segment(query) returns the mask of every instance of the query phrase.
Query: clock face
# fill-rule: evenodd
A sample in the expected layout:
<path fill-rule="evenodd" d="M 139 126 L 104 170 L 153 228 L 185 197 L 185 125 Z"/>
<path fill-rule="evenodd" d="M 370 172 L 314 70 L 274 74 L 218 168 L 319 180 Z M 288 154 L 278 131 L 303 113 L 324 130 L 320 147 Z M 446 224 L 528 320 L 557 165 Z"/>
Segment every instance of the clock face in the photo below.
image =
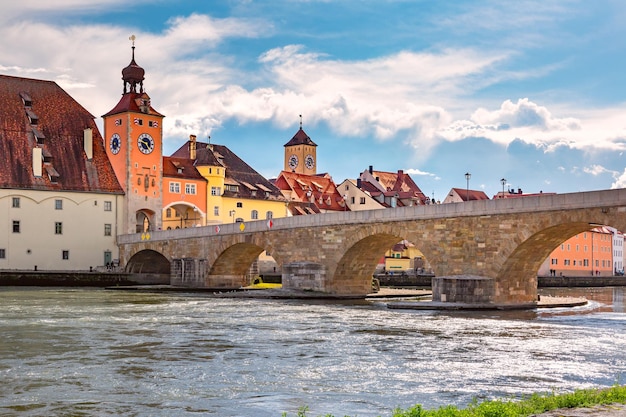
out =
<path fill-rule="evenodd" d="M 110 149 L 113 154 L 117 154 L 120 150 L 121 146 L 121 140 L 120 136 L 116 133 L 111 136 L 109 145 Z"/>
<path fill-rule="evenodd" d="M 141 152 L 145 154 L 150 154 L 154 149 L 155 144 L 153 139 L 149 134 L 145 133 L 139 136 L 138 141 L 138 147 Z"/>
<path fill-rule="evenodd" d="M 289 167 L 293 169 L 297 167 L 298 165 L 298 157 L 295 155 L 291 155 L 289 158 L 288 163 Z"/>
<path fill-rule="evenodd" d="M 305 158 L 305 166 L 309 169 L 313 169 L 315 162 L 313 156 L 309 154 Z"/>

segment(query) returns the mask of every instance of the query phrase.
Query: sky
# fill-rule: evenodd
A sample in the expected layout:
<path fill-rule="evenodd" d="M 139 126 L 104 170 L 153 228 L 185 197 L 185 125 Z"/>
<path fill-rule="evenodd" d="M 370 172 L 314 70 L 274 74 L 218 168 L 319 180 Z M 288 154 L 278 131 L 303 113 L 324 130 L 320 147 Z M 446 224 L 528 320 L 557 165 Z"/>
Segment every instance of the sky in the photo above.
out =
<path fill-rule="evenodd" d="M 317 145 L 318 172 L 328 172 L 337 184 L 348 178 L 355 179 L 371 165 L 375 170 L 408 173 L 426 195 L 442 201 L 453 187 L 482 190 L 491 198 L 505 186 L 528 193 L 549 192 L 564 193 L 626 187 L 626 110 L 626 2 L 619 0 L 481 0 L 213 0 L 54 0 L 25 0 L 0 3 L 0 74 L 54 81 L 96 117 L 102 133 L 102 116 L 116 105 L 122 94 L 121 70 L 131 62 L 131 35 L 135 35 L 135 62 L 146 70 L 144 85 L 155 109 L 164 115 L 164 155 L 170 155 L 194 134 L 202 141 L 225 145 L 265 177 L 274 179 L 283 168 L 283 147 L 301 126 Z"/>

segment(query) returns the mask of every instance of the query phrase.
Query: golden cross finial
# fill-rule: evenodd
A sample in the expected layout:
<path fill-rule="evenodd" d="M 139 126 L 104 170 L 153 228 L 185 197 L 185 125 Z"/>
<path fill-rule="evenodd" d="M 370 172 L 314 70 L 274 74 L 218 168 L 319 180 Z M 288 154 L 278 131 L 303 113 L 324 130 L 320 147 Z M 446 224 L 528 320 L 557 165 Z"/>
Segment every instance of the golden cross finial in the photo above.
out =
<path fill-rule="evenodd" d="M 134 34 L 130 36 L 129 39 L 130 40 L 132 41 L 132 45 L 134 48 L 136 36 Z"/>

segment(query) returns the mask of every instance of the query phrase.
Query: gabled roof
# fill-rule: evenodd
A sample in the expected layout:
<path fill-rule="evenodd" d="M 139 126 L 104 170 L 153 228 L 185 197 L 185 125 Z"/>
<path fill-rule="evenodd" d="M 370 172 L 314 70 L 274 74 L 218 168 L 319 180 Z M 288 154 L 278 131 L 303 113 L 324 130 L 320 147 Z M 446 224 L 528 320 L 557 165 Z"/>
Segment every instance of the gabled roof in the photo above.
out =
<path fill-rule="evenodd" d="M 378 196 L 382 194 L 388 197 L 398 197 L 398 206 L 404 206 L 403 200 L 418 200 L 420 204 L 425 204 L 427 198 L 425 195 L 409 175 L 400 170 L 396 172 L 375 171 L 371 169 L 363 172 L 360 177 L 361 189 L 368 192 L 374 197 Z"/>
<path fill-rule="evenodd" d="M 298 131 L 291 140 L 284 145 L 285 147 L 289 146 L 298 145 L 304 145 L 317 146 L 311 139 L 304 131 L 301 126 Z"/>
<path fill-rule="evenodd" d="M 163 156 L 163 176 L 177 178 L 195 180 L 206 180 L 198 171 L 194 165 L 194 161 L 184 158 L 169 157 Z"/>
<path fill-rule="evenodd" d="M 458 194 L 462 201 L 483 200 L 489 200 L 489 198 L 483 191 L 473 190 L 469 190 L 461 188 L 451 188 L 457 194 Z"/>
<path fill-rule="evenodd" d="M 268 180 L 261 175 L 240 158 L 226 146 L 200 142 L 196 142 L 196 160 L 190 159 L 190 147 L 191 141 L 188 141 L 172 154 L 172 157 L 186 159 L 192 161 L 194 166 L 220 166 L 225 168 L 225 184 L 236 185 L 238 191 L 225 190 L 223 195 L 226 197 L 235 197 L 253 199 L 285 200 L 281 192 Z"/>
<path fill-rule="evenodd" d="M 119 184 L 105 151 L 103 140 L 92 115 L 54 82 L 40 80 L 0 75 L 0 154 L 6 162 L 0 172 L 0 187 L 44 190 L 98 192 L 124 194 Z M 42 177 L 35 177 L 33 170 L 33 151 L 35 147 L 42 148 L 43 160 Z M 93 137 L 93 157 L 89 161 L 84 150 L 83 132 L 85 128 L 91 128 Z M 51 181 L 50 176 L 59 175 Z M 36 137 L 40 137 L 39 144 Z"/>
<path fill-rule="evenodd" d="M 108 116 L 125 112 L 133 112 L 145 114 L 146 113 L 142 112 L 137 102 L 143 98 L 149 99 L 146 93 L 137 93 L 131 92 L 129 93 L 123 94 L 120 100 L 115 107 L 101 117 L 106 117 Z M 148 114 L 160 117 L 164 117 L 163 115 L 156 111 L 153 107 L 149 106 Z"/>
<path fill-rule="evenodd" d="M 326 175 L 309 175 L 286 171 L 281 171 L 274 183 L 285 194 L 290 196 L 291 211 L 293 215 L 302 214 L 300 209 L 296 209 L 299 205 L 305 210 L 312 207 L 315 212 L 323 211 L 349 211 L 342 196 L 339 192 L 331 177 Z"/>

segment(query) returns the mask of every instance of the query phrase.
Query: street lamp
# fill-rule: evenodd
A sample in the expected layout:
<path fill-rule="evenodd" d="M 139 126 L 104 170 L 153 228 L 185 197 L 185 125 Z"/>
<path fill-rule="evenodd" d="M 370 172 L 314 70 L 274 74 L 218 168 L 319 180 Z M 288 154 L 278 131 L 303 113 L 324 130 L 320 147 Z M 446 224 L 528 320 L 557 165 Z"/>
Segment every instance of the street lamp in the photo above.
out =
<path fill-rule="evenodd" d="M 467 184 L 467 186 L 466 191 L 467 189 L 466 197 L 466 201 L 469 201 L 469 181 L 471 177 L 471 175 L 468 171 L 467 173 L 466 171 L 465 176 Z"/>
<path fill-rule="evenodd" d="M 233 217 L 233 223 L 235 223 L 235 218 L 236 210 L 230 210 L 229 212 L 229 216 Z"/>
<path fill-rule="evenodd" d="M 507 180 L 504 178 L 503 177 L 500 181 L 502 185 L 502 198 L 506 198 L 504 197 L 505 195 L 505 187 Z"/>

